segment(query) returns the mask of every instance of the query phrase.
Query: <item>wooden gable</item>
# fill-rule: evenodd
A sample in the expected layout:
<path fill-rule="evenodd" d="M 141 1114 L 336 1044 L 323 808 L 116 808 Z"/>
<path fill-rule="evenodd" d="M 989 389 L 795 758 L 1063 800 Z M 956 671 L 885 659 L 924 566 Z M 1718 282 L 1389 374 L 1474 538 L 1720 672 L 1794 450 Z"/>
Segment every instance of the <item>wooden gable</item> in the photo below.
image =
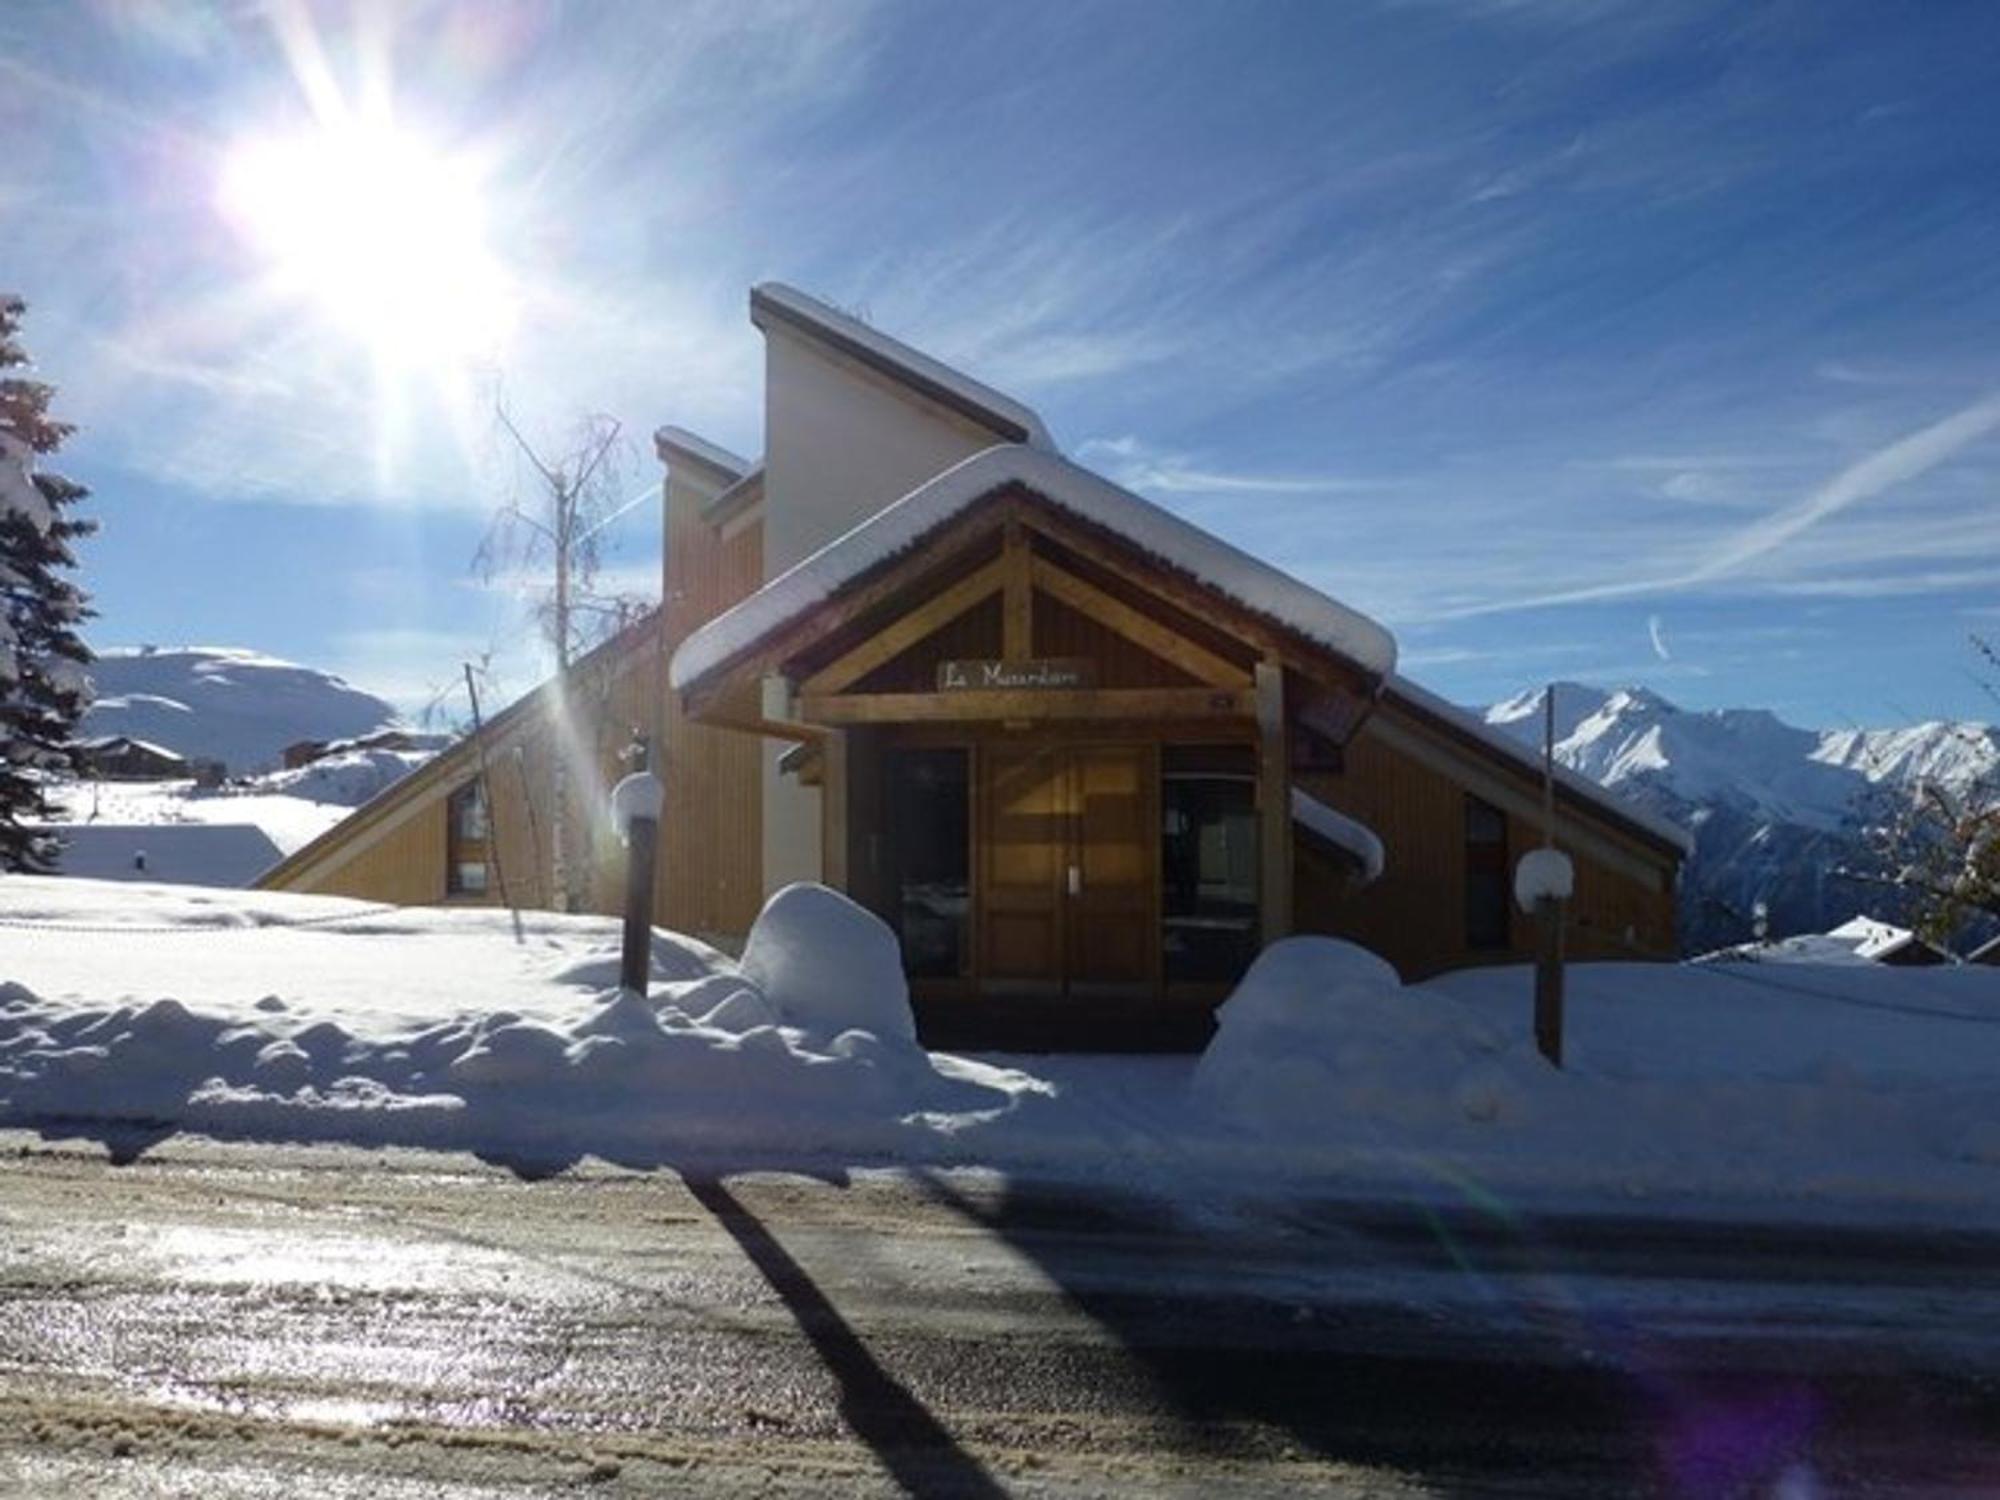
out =
<path fill-rule="evenodd" d="M 1327 722 L 1352 727 L 1364 714 L 1373 686 L 1354 665 L 1301 641 L 1188 576 L 1173 572 L 1114 535 L 1096 531 L 1016 485 L 999 491 L 895 558 L 854 580 L 812 614 L 786 623 L 688 692 L 690 711 L 707 720 L 804 740 L 841 725 L 959 720 L 1142 719 L 1253 719 L 1259 664 L 1301 675 L 1320 697 L 1351 706 Z M 1001 685 L 985 686 L 945 671 L 954 663 Z"/>

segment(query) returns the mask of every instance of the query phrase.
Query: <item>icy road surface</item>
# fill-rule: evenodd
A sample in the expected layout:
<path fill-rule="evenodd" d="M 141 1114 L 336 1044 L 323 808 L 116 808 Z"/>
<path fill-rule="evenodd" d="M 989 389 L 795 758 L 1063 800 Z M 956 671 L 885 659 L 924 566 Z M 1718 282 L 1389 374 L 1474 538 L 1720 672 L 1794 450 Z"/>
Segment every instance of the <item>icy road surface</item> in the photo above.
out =
<path fill-rule="evenodd" d="M 707 1493 L 1577 1495 L 1981 1494 L 2000 1484 L 2000 1241 L 1974 1236 L 1519 1218 L 1490 1200 L 1445 1213 L 1387 1204 L 1323 1203 L 1209 1213 L 1190 1203 L 1038 1195 L 969 1175 L 879 1174 L 839 1183 L 760 1175 L 709 1183 L 598 1169 L 533 1182 L 465 1157 L 169 1142 L 120 1167 L 99 1146 L 0 1133 L 0 1493 L 243 1497 Z"/>

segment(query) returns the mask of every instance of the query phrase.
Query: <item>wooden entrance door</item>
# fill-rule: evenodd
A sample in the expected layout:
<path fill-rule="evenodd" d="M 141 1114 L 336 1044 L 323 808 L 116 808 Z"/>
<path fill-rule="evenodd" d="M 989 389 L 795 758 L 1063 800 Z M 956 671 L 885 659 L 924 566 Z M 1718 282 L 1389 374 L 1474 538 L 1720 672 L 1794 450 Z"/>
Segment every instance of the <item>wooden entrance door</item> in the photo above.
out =
<path fill-rule="evenodd" d="M 1152 749 L 1144 745 L 1022 748 L 991 745 L 982 751 L 980 926 L 981 978 L 995 992 L 1136 993 L 1151 987 L 1158 939 L 1155 905 L 1158 815 Z"/>

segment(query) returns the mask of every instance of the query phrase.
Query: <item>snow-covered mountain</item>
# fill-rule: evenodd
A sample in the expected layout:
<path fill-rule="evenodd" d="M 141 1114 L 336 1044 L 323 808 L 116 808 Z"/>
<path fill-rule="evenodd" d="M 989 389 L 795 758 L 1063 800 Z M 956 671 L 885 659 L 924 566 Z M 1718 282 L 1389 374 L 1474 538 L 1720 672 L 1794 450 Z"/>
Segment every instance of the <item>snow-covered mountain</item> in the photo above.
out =
<path fill-rule="evenodd" d="M 391 704 L 328 673 L 249 650 L 214 647 L 100 649 L 90 672 L 98 695 L 79 732 L 83 738 L 122 734 L 156 743 L 188 756 L 222 760 L 234 774 L 273 769 L 286 745 L 305 739 L 330 740 L 354 737 L 393 723 L 397 716 Z"/>
<path fill-rule="evenodd" d="M 451 738 L 445 734 L 412 734 L 411 748 L 347 747 L 295 770 L 274 770 L 285 747 L 302 740 L 348 740 L 396 723 L 393 706 L 327 673 L 250 650 L 212 647 L 160 648 L 103 649 L 90 670 L 98 696 L 78 732 L 81 738 L 120 734 L 154 742 L 190 758 L 220 759 L 231 774 L 226 785 L 204 788 L 187 779 L 159 781 L 68 780 L 50 789 L 55 812 L 47 825 L 60 836 L 59 872 L 89 878 L 229 886 L 246 885 L 271 864 L 332 827 L 356 807 L 422 765 Z"/>
<path fill-rule="evenodd" d="M 1839 873 L 1870 866 L 1867 827 L 1887 805 L 1926 780 L 1960 788 L 2000 775 L 2000 730 L 1976 723 L 1933 722 L 1902 729 L 1819 731 L 1797 728 L 1760 709 L 1689 711 L 1642 687 L 1607 690 L 1567 682 L 1554 685 L 1556 753 L 1561 763 L 1692 829 L 1697 845 L 1685 871 L 1681 898 L 1684 941 L 1697 950 L 1750 937 L 1751 914 L 1760 901 L 1766 906 L 1771 935 L 1824 931 L 1858 912 L 1889 906 L 1882 889 Z M 1537 688 L 1488 707 L 1486 721 L 1539 748 L 1543 736 L 1544 690 Z"/>

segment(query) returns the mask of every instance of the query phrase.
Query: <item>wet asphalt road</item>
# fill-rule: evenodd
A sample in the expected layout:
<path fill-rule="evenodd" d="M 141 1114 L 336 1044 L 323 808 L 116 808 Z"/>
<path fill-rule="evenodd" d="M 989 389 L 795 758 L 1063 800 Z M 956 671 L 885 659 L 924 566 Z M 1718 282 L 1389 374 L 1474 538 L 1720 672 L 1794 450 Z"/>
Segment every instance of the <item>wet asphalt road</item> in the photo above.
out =
<path fill-rule="evenodd" d="M 169 1141 L 120 1167 L 97 1145 L 0 1132 L 0 1493 L 141 1495 L 934 1494 L 1774 1495 L 2000 1494 L 2000 1242 L 1991 1237 L 1550 1219 L 1361 1202 L 1222 1209 L 1097 1194 L 1028 1193 L 969 1176 L 871 1174 L 842 1182 L 760 1174 L 687 1182 L 672 1174 L 579 1170 L 537 1182 L 463 1157 Z"/>

